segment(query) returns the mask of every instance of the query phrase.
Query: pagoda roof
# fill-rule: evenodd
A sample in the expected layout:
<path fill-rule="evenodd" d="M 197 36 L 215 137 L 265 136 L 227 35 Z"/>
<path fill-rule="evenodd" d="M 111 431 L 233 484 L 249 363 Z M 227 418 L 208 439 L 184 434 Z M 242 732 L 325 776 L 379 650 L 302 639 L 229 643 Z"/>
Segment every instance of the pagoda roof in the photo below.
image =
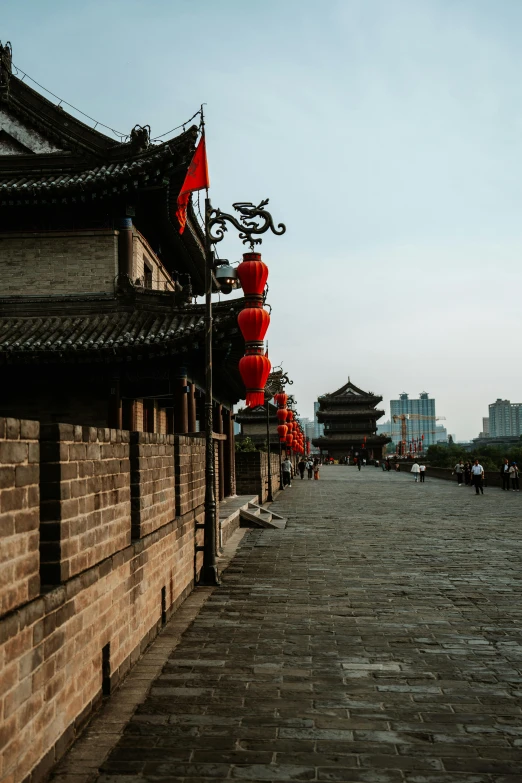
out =
<path fill-rule="evenodd" d="M 313 439 L 312 442 L 314 446 L 326 448 L 329 445 L 337 447 L 343 444 L 357 444 L 361 445 L 361 434 L 356 434 L 340 433 L 338 434 L 330 434 Z M 391 442 L 389 437 L 377 434 L 366 436 L 365 442 L 366 446 L 381 445 Z"/>
<path fill-rule="evenodd" d="M 33 313 L 18 315 L 0 311 L 0 362 L 22 361 L 51 362 L 117 360 L 119 355 L 131 353 L 144 359 L 165 354 L 182 353 L 203 347 L 205 338 L 205 318 L 204 305 L 176 306 L 172 292 L 145 292 L 135 295 L 133 303 L 110 301 L 94 297 L 74 300 L 74 310 L 62 302 L 62 312 L 52 312 L 44 298 L 33 304 Z M 216 351 L 223 347 L 230 353 L 231 341 L 242 343 L 237 325 L 237 314 L 243 300 L 239 299 L 213 306 Z"/>
<path fill-rule="evenodd" d="M 339 420 L 349 420 L 355 418 L 379 418 L 384 415 L 385 411 L 372 407 L 364 408 L 360 407 L 353 410 L 317 410 L 317 417 L 319 421 L 328 420 L 332 418 Z"/>
<path fill-rule="evenodd" d="M 103 205 L 100 210 L 103 217 L 109 214 L 118 197 L 120 215 L 135 214 L 138 228 L 147 235 L 154 235 L 163 247 L 169 272 L 189 272 L 196 295 L 204 292 L 204 234 L 189 201 L 186 229 L 181 237 L 176 216 L 177 198 L 195 149 L 199 130 L 195 125 L 160 143 L 151 140 L 149 126 L 135 126 L 126 137 L 114 139 L 97 129 L 89 126 L 38 92 L 12 73 L 10 47 L 0 44 L 0 207 L 2 211 L 2 231 L 11 230 L 10 210 L 16 210 L 16 226 L 23 225 L 22 210 L 34 211 L 44 205 L 59 209 L 60 205 Z M 126 213 L 124 208 L 127 203 L 137 209 L 135 213 Z M 28 216 L 26 224 L 32 228 L 34 220 Z"/>
<path fill-rule="evenodd" d="M 136 126 L 125 140 L 116 140 L 87 125 L 49 100 L 13 74 L 8 75 L 8 87 L 2 91 L 0 103 L 0 196 L 9 195 L 53 193 L 74 189 L 88 189 L 100 185 L 137 177 L 148 168 L 152 169 L 165 159 L 172 165 L 186 163 L 185 170 L 193 152 L 198 130 L 194 125 L 176 137 L 158 144 L 150 143 L 148 128 Z"/>
<path fill-rule="evenodd" d="M 335 391 L 321 396 L 320 399 L 327 399 L 329 400 L 335 398 L 350 399 L 355 397 L 372 398 L 376 396 L 371 392 L 367 392 L 356 386 L 349 379 L 347 383 Z"/>
<path fill-rule="evenodd" d="M 246 407 L 239 410 L 235 415 L 235 419 L 238 423 L 259 422 L 266 422 L 266 409 L 251 409 Z M 277 420 L 277 407 L 273 403 L 269 403 L 269 416 L 270 420 Z"/>

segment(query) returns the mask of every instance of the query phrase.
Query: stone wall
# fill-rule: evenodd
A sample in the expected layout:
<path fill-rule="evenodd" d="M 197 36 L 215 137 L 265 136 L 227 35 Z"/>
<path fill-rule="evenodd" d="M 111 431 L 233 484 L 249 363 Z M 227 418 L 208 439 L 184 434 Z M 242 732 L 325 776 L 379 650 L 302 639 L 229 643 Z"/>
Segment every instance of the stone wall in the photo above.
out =
<path fill-rule="evenodd" d="M 42 583 L 46 585 L 58 584 L 102 560 L 130 544 L 130 511 L 129 432 L 63 424 L 51 424 L 41 426 L 41 466 L 40 471 L 41 515 L 40 539 Z"/>
<path fill-rule="evenodd" d="M 174 469 L 174 435 L 165 435 L 153 433 L 132 432 L 130 443 L 130 466 L 132 538 L 136 539 L 148 534 L 170 521 L 176 516 Z"/>
<path fill-rule="evenodd" d="M 0 418 L 0 616 L 38 595 L 40 588 L 39 563 L 39 442 L 39 423 L 22 420 Z"/>
<path fill-rule="evenodd" d="M 133 231 L 133 262 L 132 281 L 140 280 L 142 286 L 145 282 L 145 265 L 152 271 L 151 289 L 158 290 L 174 290 L 174 285 L 171 276 L 163 265 L 146 240 L 134 226 Z"/>
<path fill-rule="evenodd" d="M 117 230 L 92 230 L 6 233 L 0 235 L 0 273 L 3 295 L 26 295 L 30 293 L 44 295 L 55 295 L 77 293 L 112 293 L 118 270 Z"/>
<path fill-rule="evenodd" d="M 204 518 L 204 439 L 77 427 L 73 425 L 44 425 L 40 444 L 38 423 L 0 418 L 0 697 L 0 780 L 19 783 L 30 776 L 31 783 L 38 783 L 65 751 L 102 697 L 115 687 L 168 617 L 192 589 L 201 563 L 201 552 L 195 558 L 195 543 L 203 544 L 203 530 L 197 527 Z M 40 594 L 39 565 L 48 587 Z M 39 532 L 41 539 L 41 564 L 38 552 Z M 40 515 L 38 486 L 42 494 Z M 131 531 L 140 536 L 131 542 Z"/>
<path fill-rule="evenodd" d="M 251 452 L 236 452 L 235 469 L 236 467 L 236 491 L 238 495 L 258 495 L 261 504 L 266 501 L 268 496 L 268 456 L 266 452 L 258 451 Z M 271 457 L 272 483 L 272 493 L 275 494 L 279 487 L 279 455 L 272 452 Z"/>

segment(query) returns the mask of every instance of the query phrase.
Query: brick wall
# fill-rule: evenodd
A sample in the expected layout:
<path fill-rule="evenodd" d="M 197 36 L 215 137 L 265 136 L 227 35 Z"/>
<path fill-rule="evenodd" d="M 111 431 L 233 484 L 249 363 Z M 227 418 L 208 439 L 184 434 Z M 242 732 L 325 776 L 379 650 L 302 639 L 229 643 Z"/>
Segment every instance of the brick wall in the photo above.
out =
<path fill-rule="evenodd" d="M 236 491 L 238 495 L 258 495 L 260 502 L 265 502 L 268 496 L 268 456 L 266 452 L 256 451 L 252 452 L 236 452 L 235 458 L 236 482 Z M 279 455 L 272 452 L 271 457 L 272 483 L 272 489 L 273 495 L 279 489 Z"/>
<path fill-rule="evenodd" d="M 40 481 L 41 503 L 41 574 L 43 585 L 57 584 L 90 567 L 131 543 L 131 522 L 129 456 L 129 432 L 63 424 L 41 426 L 41 470 Z"/>
<path fill-rule="evenodd" d="M 39 430 L 38 422 L 0 418 L 0 616 L 38 595 L 40 588 L 39 563 L 39 448 L 38 442 Z"/>
<path fill-rule="evenodd" d="M 169 522 L 176 516 L 174 466 L 174 436 L 151 433 L 132 432 L 130 437 L 131 503 L 132 535 L 133 540 L 142 537 Z"/>
<path fill-rule="evenodd" d="M 3 295 L 54 294 L 113 292 L 115 278 L 118 272 L 117 232 L 112 230 L 45 232 L 0 234 L 0 273 Z"/>
<path fill-rule="evenodd" d="M 190 436 L 174 435 L 176 447 L 175 456 L 176 495 L 176 515 L 181 516 L 190 510 L 204 503 L 205 489 L 205 442 L 204 438 Z"/>
<path fill-rule="evenodd" d="M 134 283 L 138 278 L 143 282 L 145 268 L 145 263 L 152 272 L 152 289 L 157 290 L 173 290 L 174 286 L 172 278 L 158 257 L 154 252 L 144 237 L 134 227 L 133 232 L 133 268 L 132 279 Z"/>
<path fill-rule="evenodd" d="M 39 595 L 38 570 L 38 423 L 0 419 L 0 553 L 13 552 L 0 566 L 0 574 L 19 573 L 21 590 L 9 592 L 16 583 L 11 580 L 7 594 L 0 589 L 4 609 L 0 617 L 0 780 L 21 783 L 30 775 L 31 783 L 38 783 L 67 748 L 102 696 L 118 683 L 156 633 L 165 618 L 191 590 L 201 562 L 201 552 L 195 559 L 195 543 L 203 544 L 203 531 L 195 526 L 203 521 L 205 443 L 203 438 L 131 433 L 116 430 L 99 430 L 68 425 L 43 425 L 41 451 L 42 571 L 54 564 L 54 575 L 62 581 Z M 131 542 L 130 475 L 139 486 L 139 497 L 151 500 L 140 506 L 140 539 Z M 119 524 L 121 509 L 127 508 L 124 526 Z M 161 475 L 152 479 L 153 465 Z M 174 498 L 180 513 L 174 518 Z M 130 457 L 131 444 L 138 451 Z"/>
<path fill-rule="evenodd" d="M 162 609 L 162 589 L 165 588 L 166 606 L 171 612 L 191 589 L 193 582 L 194 538 L 193 523 L 177 520 L 30 603 L 0 621 L 2 668 L 0 680 L 0 702 L 3 717 L 0 732 L 0 779 L 20 783 L 32 771 L 32 781 L 38 781 L 63 753 L 105 691 L 117 684 L 155 634 L 161 623 Z M 104 683 L 102 664 L 104 647 L 107 653 L 108 644 L 110 679 Z"/>

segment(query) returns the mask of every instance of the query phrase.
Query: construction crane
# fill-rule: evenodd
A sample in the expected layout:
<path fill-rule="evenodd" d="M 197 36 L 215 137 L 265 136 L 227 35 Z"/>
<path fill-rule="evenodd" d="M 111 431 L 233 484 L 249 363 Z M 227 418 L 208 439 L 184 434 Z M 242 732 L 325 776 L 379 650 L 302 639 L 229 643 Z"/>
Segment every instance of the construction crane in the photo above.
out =
<path fill-rule="evenodd" d="M 447 417 L 439 416 L 433 416 L 411 413 L 409 414 L 394 414 L 392 418 L 394 422 L 401 421 L 401 446 L 400 453 L 402 457 L 406 451 L 407 435 L 407 420 L 445 420 Z M 437 432 L 435 430 L 428 430 L 429 434 Z M 424 435 L 422 435 L 422 440 L 424 439 Z"/>

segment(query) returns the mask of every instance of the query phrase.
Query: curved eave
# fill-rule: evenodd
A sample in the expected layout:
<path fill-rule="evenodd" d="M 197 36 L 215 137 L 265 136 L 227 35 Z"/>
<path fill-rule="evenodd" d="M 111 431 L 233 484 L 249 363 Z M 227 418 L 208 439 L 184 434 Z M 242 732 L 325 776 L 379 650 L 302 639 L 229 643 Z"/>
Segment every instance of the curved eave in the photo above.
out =
<path fill-rule="evenodd" d="M 346 412 L 344 411 L 317 411 L 317 418 L 319 422 L 326 422 L 330 420 L 335 420 L 336 422 L 349 421 L 355 419 L 365 419 L 363 418 L 376 419 L 380 418 L 384 415 L 385 411 L 377 409 L 370 409 L 366 410 L 358 410 Z"/>
<path fill-rule="evenodd" d="M 355 436 L 347 436 L 343 435 L 337 438 L 325 436 L 312 440 L 313 445 L 319 447 L 328 447 L 328 445 L 332 446 L 341 447 L 346 444 L 355 445 L 361 445 L 361 441 L 363 436 L 359 435 Z M 391 442 L 391 438 L 384 436 L 366 436 L 365 447 L 383 445 Z"/>
<path fill-rule="evenodd" d="M 102 156 L 120 144 L 116 139 L 112 138 L 89 126 L 49 100 L 15 75 L 11 75 L 7 94 L 6 105 L 14 114 L 27 121 L 44 135 L 52 139 L 59 145 L 66 148 L 71 147 L 86 154 Z"/>
<path fill-rule="evenodd" d="M 318 398 L 318 402 L 326 409 L 333 407 L 344 407 L 348 405 L 363 405 L 372 407 L 380 403 L 383 398 L 379 396 L 355 397 L 356 396 L 338 397 L 323 396 Z"/>

